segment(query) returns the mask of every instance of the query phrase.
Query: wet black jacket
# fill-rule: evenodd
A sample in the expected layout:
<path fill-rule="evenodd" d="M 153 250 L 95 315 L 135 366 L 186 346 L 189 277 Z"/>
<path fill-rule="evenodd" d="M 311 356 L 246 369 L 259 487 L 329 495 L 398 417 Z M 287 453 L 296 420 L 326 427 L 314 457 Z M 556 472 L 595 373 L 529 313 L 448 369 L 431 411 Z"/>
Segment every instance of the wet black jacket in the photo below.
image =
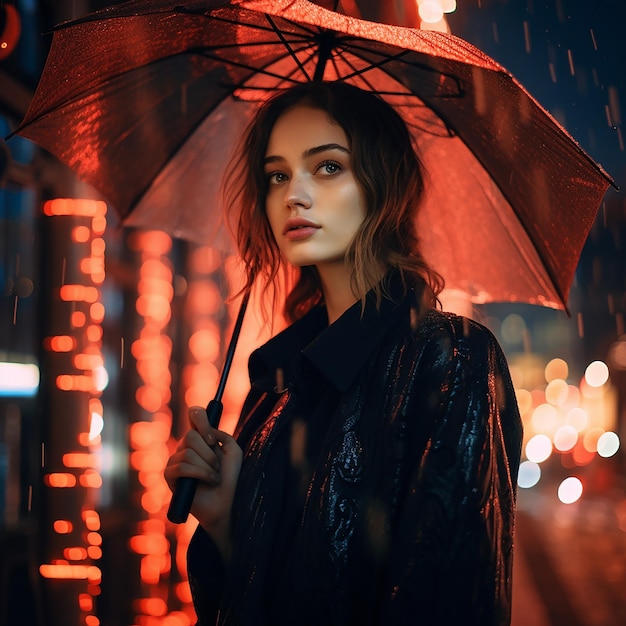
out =
<path fill-rule="evenodd" d="M 398 304 L 384 298 L 379 313 L 370 301 L 362 315 L 359 303 L 327 329 L 324 309 L 316 309 L 254 353 L 249 361 L 252 386 L 236 436 L 244 450 L 244 462 L 233 509 L 233 557 L 226 568 L 205 531 L 197 529 L 188 551 L 189 579 L 200 624 L 232 626 L 297 625 L 325 626 L 502 625 L 510 623 L 514 505 L 522 432 L 517 406 L 504 355 L 490 331 L 473 321 L 433 310 L 418 318 L 412 292 Z M 302 448 L 303 432 L 314 442 Z"/>

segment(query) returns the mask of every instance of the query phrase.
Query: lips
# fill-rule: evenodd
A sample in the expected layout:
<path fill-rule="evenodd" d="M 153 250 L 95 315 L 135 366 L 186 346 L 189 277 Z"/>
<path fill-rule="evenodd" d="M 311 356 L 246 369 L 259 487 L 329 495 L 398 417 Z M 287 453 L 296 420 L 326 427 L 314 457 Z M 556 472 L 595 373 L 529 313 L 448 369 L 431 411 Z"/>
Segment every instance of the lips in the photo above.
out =
<path fill-rule="evenodd" d="M 286 238 L 292 240 L 298 240 L 305 239 L 313 235 L 320 227 L 319 225 L 305 218 L 299 217 L 295 217 L 287 220 L 283 233 Z"/>

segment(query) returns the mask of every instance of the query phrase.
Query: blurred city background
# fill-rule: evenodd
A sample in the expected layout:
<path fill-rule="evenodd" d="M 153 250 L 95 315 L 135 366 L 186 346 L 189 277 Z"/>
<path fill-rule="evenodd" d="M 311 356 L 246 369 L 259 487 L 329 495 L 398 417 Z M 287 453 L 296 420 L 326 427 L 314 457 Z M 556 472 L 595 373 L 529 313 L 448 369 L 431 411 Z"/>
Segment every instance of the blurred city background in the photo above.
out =
<path fill-rule="evenodd" d="M 217 250 L 173 239 L 164 232 L 123 229 L 107 203 L 51 156 L 18 136 L 0 144 L 0 625 L 15 626 L 157 626 L 188 626 L 194 621 L 185 574 L 185 549 L 195 523 L 174 526 L 165 520 L 169 493 L 162 476 L 166 458 L 186 426 L 186 406 L 207 404 L 214 392 L 235 307 L 227 299 L 238 279 L 233 259 Z M 526 431 L 519 485 L 513 621 L 515 626 L 618 626 L 626 623 L 626 275 L 626 203 L 623 192 L 609 189 L 581 257 L 566 313 L 530 305 L 492 304 L 469 309 L 462 301 L 457 306 L 494 330 L 508 358 Z M 365 18 L 424 28 L 446 29 L 478 46 L 508 69 L 622 187 L 626 184 L 626 160 L 621 107 L 626 97 L 626 4 L 621 0 L 396 0 L 344 0 L 345 9 Z M 115 3 L 83 0 L 14 0 L 0 5 L 0 137 L 9 135 L 24 116 L 42 70 L 54 24 Z M 246 322 L 225 396 L 224 428 L 232 428 L 247 384 L 246 357 L 261 340 L 252 315 Z"/>

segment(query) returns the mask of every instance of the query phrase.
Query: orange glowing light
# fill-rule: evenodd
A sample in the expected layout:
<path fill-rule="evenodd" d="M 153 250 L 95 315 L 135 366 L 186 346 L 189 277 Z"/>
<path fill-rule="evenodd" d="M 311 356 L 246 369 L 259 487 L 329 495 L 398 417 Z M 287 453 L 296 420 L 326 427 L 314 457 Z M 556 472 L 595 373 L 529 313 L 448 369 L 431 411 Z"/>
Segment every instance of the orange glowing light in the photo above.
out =
<path fill-rule="evenodd" d="M 62 460 L 64 465 L 69 468 L 84 468 L 88 467 L 90 468 L 94 467 L 98 464 L 98 460 L 96 456 L 90 453 L 80 453 L 74 452 L 72 453 L 67 453 L 63 455 Z"/>
<path fill-rule="evenodd" d="M 158 449 L 142 450 L 138 450 L 131 453 L 130 458 L 130 462 L 132 467 L 139 470 L 159 472 L 164 469 L 167 458 L 167 448 L 164 449 L 160 455 Z"/>
<path fill-rule="evenodd" d="M 129 544 L 131 549 L 138 554 L 154 554 L 166 552 L 169 548 L 169 543 L 164 535 L 152 533 L 151 534 L 137 535 L 130 538 Z"/>
<path fill-rule="evenodd" d="M 100 235 L 105 232 L 107 223 L 105 215 L 98 215 L 93 218 L 92 223 L 92 229 L 95 234 Z"/>
<path fill-rule="evenodd" d="M 91 230 L 86 226 L 76 226 L 72 231 L 72 238 L 75 242 L 82 243 L 88 242 L 91 236 Z"/>
<path fill-rule="evenodd" d="M 104 305 L 100 302 L 94 302 L 90 307 L 89 311 L 91 319 L 95 322 L 99 323 L 103 321 L 105 316 L 105 309 Z"/>
<path fill-rule="evenodd" d="M 214 361 L 219 357 L 220 349 L 220 338 L 218 333 L 209 329 L 201 329 L 192 334 L 188 342 L 189 349 L 194 358 L 198 361 Z"/>
<path fill-rule="evenodd" d="M 130 427 L 129 437 L 132 447 L 136 449 L 149 447 L 155 444 L 168 442 L 169 434 L 169 429 L 167 425 L 163 423 L 155 422 L 140 421 L 133 423 Z"/>
<path fill-rule="evenodd" d="M 70 302 L 73 301 L 84 301 L 90 303 L 96 302 L 99 298 L 99 291 L 96 287 L 77 284 L 66 284 L 60 288 L 59 293 L 62 300 Z"/>
<path fill-rule="evenodd" d="M 91 559 L 95 560 L 99 560 L 102 556 L 102 549 L 98 546 L 88 546 L 87 551 L 88 554 Z"/>
<path fill-rule="evenodd" d="M 101 546 L 102 542 L 102 537 L 99 532 L 92 531 L 88 533 L 87 538 L 89 544 L 95 546 Z"/>
<path fill-rule="evenodd" d="M 104 239 L 97 237 L 92 240 L 91 245 L 91 254 L 94 256 L 103 256 L 105 252 L 106 246 Z"/>
<path fill-rule="evenodd" d="M 85 617 L 85 622 L 86 626 L 99 626 L 100 622 L 100 621 L 96 616 L 92 615 L 89 615 Z"/>
<path fill-rule="evenodd" d="M 91 565 L 73 565 L 56 563 L 54 564 L 42 564 L 39 569 L 40 573 L 44 578 L 59 579 L 69 579 L 97 581 L 101 581 L 101 573 L 99 568 Z"/>
<path fill-rule="evenodd" d="M 79 391 L 97 393 L 98 391 L 94 383 L 93 377 L 89 375 L 59 375 L 56 380 L 57 387 L 63 391 Z"/>
<path fill-rule="evenodd" d="M 167 606 L 164 600 L 157 598 L 147 598 L 138 600 L 137 604 L 139 610 L 147 615 L 156 616 L 164 616 L 167 612 Z"/>
<path fill-rule="evenodd" d="M 86 314 L 81 311 L 75 311 L 71 314 L 70 321 L 72 327 L 77 328 L 81 328 L 85 325 L 86 321 Z"/>
<path fill-rule="evenodd" d="M 148 252 L 154 254 L 165 254 L 170 251 L 172 244 L 172 240 L 170 236 L 163 232 L 159 231 L 134 231 L 128 238 L 127 242 L 130 249 L 139 252 Z"/>
<path fill-rule="evenodd" d="M 582 439 L 579 439 L 577 444 L 574 447 L 572 451 L 572 458 L 574 462 L 577 466 L 583 466 L 588 464 L 592 462 L 595 457 L 595 453 L 587 450 L 585 447 Z"/>
<path fill-rule="evenodd" d="M 80 353 L 75 355 L 73 361 L 76 368 L 82 370 L 93 370 L 104 365 L 104 361 L 102 355 L 99 353 Z"/>
<path fill-rule="evenodd" d="M 76 478 L 73 474 L 65 473 L 51 473 L 44 477 L 45 484 L 50 487 L 59 488 L 71 488 L 76 486 Z"/>
<path fill-rule="evenodd" d="M 73 561 L 78 561 L 87 559 L 87 550 L 82 547 L 69 547 L 64 549 L 63 554 L 66 559 Z"/>
<path fill-rule="evenodd" d="M 98 324 L 92 324 L 87 327 L 87 339 L 93 343 L 97 343 L 102 340 L 102 333 L 103 335 L 102 327 Z"/>
<path fill-rule="evenodd" d="M 584 448 L 589 452 L 594 454 L 597 450 L 597 445 L 598 441 L 605 431 L 599 427 L 595 427 L 590 429 L 584 434 L 583 438 L 583 442 Z"/>
<path fill-rule="evenodd" d="M 102 215 L 106 213 L 106 203 L 100 201 L 85 199 L 76 199 L 58 198 L 52 200 L 46 201 L 43 206 L 43 211 L 45 215 L 52 216 L 83 216 L 92 217 L 98 215 Z"/>
<path fill-rule="evenodd" d="M 201 315 L 212 315 L 216 313 L 222 305 L 223 298 L 215 282 L 210 280 L 198 281 L 191 284 L 188 296 L 188 305 L 193 308 L 194 313 Z"/>
<path fill-rule="evenodd" d="M 66 335 L 59 335 L 46 338 L 44 341 L 44 346 L 47 350 L 55 352 L 69 352 L 76 347 L 76 340 L 74 337 Z"/>
<path fill-rule="evenodd" d="M 80 476 L 79 479 L 80 484 L 84 487 L 89 488 L 99 489 L 102 485 L 102 477 L 96 472 L 92 470 L 88 470 Z"/>
<path fill-rule="evenodd" d="M 95 531 L 100 529 L 100 518 L 97 512 L 93 510 L 84 510 L 82 516 L 84 521 L 87 529 L 90 530 Z"/>
<path fill-rule="evenodd" d="M 73 523 L 67 520 L 55 520 L 53 524 L 53 530 L 59 534 L 67 534 L 71 533 L 73 529 Z"/>
<path fill-rule="evenodd" d="M 137 524 L 139 532 L 146 534 L 154 533 L 157 534 L 164 534 L 166 530 L 166 526 L 164 521 L 161 519 L 154 518 L 150 519 L 144 520 Z"/>
<path fill-rule="evenodd" d="M 100 595 L 101 593 L 101 589 L 98 584 L 89 584 L 87 588 L 89 594 L 95 597 Z"/>
<path fill-rule="evenodd" d="M 216 249 L 206 246 L 201 246 L 194 250 L 189 259 L 190 266 L 193 271 L 199 274 L 210 274 L 217 270 L 222 264 L 222 258 L 220 254 Z"/>
<path fill-rule="evenodd" d="M 79 605 L 82 611 L 88 612 L 93 610 L 93 597 L 90 595 L 82 592 L 79 596 Z"/>
<path fill-rule="evenodd" d="M 142 581 L 149 585 L 154 585 L 159 582 L 161 574 L 161 568 L 154 563 L 154 560 L 147 556 L 142 558 L 140 566 L 140 577 Z"/>
<path fill-rule="evenodd" d="M 179 600 L 183 603 L 192 603 L 192 597 L 189 582 L 180 582 L 176 587 L 176 594 Z"/>

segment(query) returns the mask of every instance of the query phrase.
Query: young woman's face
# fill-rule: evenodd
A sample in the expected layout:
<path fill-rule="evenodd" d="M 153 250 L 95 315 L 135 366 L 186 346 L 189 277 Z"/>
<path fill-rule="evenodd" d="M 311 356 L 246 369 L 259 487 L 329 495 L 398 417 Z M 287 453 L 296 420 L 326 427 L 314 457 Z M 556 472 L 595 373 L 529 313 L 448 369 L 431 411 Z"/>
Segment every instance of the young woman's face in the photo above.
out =
<path fill-rule="evenodd" d="M 347 248 L 365 218 L 365 204 L 362 192 L 351 168 L 349 145 L 344 131 L 323 111 L 305 106 L 298 106 L 282 114 L 271 132 L 265 157 L 265 172 L 268 182 L 266 213 L 278 247 L 288 262 L 294 266 L 321 265 L 343 262 Z"/>

